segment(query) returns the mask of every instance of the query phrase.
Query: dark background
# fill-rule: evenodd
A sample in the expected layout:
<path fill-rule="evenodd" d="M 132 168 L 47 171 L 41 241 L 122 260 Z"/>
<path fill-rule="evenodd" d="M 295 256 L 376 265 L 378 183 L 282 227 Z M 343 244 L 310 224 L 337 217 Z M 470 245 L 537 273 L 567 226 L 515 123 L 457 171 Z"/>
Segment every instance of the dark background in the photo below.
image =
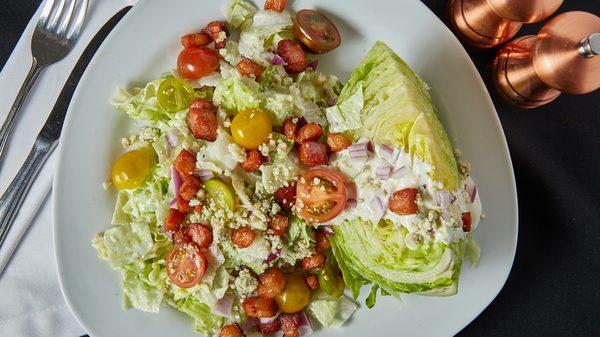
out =
<path fill-rule="evenodd" d="M 600 336 L 600 203 L 600 91 L 581 96 L 562 95 L 551 104 L 532 110 L 519 110 L 506 105 L 497 95 L 490 81 L 490 66 L 495 50 L 470 54 L 490 91 L 504 128 L 513 160 L 519 197 L 519 242 L 513 269 L 504 288 L 490 306 L 457 336 L 561 336 Z M 0 7 L 0 68 L 4 65 L 40 0 L 2 0 Z M 600 15 L 600 0 L 566 0 L 557 13 L 579 9 Z M 443 17 L 446 0 L 422 0 L 438 17 Z M 527 25 L 519 32 L 519 36 L 536 33 L 545 21 L 537 24 Z"/>

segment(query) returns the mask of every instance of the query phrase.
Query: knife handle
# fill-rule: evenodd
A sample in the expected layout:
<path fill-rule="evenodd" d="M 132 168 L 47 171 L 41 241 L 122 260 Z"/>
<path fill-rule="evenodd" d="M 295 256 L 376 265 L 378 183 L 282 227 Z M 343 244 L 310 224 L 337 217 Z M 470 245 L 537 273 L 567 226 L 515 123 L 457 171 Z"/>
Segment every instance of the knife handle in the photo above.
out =
<path fill-rule="evenodd" d="M 38 139 L 35 143 L 23 165 L 5 192 L 0 199 L 0 250 L 6 238 L 6 237 L 12 226 L 29 190 L 43 165 L 56 146 L 56 142 L 49 142 Z"/>

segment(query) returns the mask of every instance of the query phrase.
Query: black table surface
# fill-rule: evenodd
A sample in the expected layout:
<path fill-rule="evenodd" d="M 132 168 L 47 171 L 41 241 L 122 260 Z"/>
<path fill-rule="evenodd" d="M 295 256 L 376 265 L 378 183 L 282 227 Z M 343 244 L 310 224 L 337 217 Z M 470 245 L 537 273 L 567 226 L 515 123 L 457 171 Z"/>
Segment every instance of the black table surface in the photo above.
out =
<path fill-rule="evenodd" d="M 507 282 L 498 296 L 482 314 L 462 331 L 457 336 L 600 336 L 600 91 L 580 96 L 563 95 L 548 105 L 532 110 L 520 110 L 507 105 L 497 95 L 490 81 L 490 64 L 495 51 L 469 52 L 488 87 L 503 125 L 512 156 L 517 183 L 519 202 L 519 240 L 515 262 Z M 4 0 L 0 6 L 0 67 L 3 67 L 24 28 L 41 0 Z M 562 5 L 558 12 L 581 10 L 600 15 L 600 0 L 568 0 Z M 422 0 L 437 16 L 443 17 L 445 0 Z M 535 34 L 544 22 L 525 26 L 518 35 Z"/>

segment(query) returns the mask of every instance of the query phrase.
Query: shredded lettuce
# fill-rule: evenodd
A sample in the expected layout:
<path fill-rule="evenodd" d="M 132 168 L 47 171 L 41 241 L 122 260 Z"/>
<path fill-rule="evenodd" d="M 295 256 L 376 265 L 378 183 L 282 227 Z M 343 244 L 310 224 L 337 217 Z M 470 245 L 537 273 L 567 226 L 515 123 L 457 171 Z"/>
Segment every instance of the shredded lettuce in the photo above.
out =
<path fill-rule="evenodd" d="M 242 0 L 234 0 L 228 5 L 224 9 L 224 14 L 226 19 L 230 26 L 234 28 L 238 28 L 244 24 L 248 20 L 252 18 L 257 11 L 257 8 L 250 3 L 246 1 Z"/>
<path fill-rule="evenodd" d="M 290 36 L 291 30 L 293 23 L 290 14 L 286 11 L 280 13 L 273 11 L 259 11 L 253 16 L 251 24 L 242 26 L 239 42 L 240 46 L 240 52 L 242 56 L 249 58 L 260 64 L 265 66 L 269 64 L 260 54 L 267 50 L 270 45 L 276 45 L 282 38 Z"/>
<path fill-rule="evenodd" d="M 158 88 L 162 80 L 161 78 L 147 83 L 144 88 L 136 87 L 129 91 L 119 87 L 111 102 L 115 107 L 119 111 L 126 113 L 130 118 L 150 122 L 165 121 L 169 119 L 168 113 L 161 107 L 156 96 Z"/>
<path fill-rule="evenodd" d="M 201 302 L 197 299 L 193 297 L 188 297 L 176 302 L 176 308 L 194 318 L 195 322 L 195 330 L 200 333 L 206 336 L 210 336 L 218 331 L 224 322 L 224 318 L 213 313 L 212 312 L 209 306 Z"/>
<path fill-rule="evenodd" d="M 245 83 L 239 78 L 232 76 L 219 83 L 215 89 L 213 100 L 215 104 L 220 106 L 232 114 L 235 114 L 240 111 L 250 108 L 258 108 L 260 103 L 257 96 L 258 86 L 257 82 L 251 81 L 257 85 L 253 86 L 249 81 Z"/>
<path fill-rule="evenodd" d="M 310 301 L 306 309 L 307 313 L 318 321 L 325 327 L 340 326 L 351 317 L 358 307 L 356 303 L 344 295 L 339 298 L 334 298 L 322 291 L 318 290 L 312 293 Z"/>

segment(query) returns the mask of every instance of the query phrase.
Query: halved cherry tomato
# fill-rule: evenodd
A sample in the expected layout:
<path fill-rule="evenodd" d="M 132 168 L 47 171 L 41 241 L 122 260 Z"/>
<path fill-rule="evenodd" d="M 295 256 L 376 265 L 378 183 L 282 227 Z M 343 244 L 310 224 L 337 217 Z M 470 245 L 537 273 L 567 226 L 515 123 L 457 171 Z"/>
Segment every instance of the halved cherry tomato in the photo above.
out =
<path fill-rule="evenodd" d="M 204 183 L 204 187 L 207 194 L 207 198 L 215 202 L 216 205 L 222 209 L 226 209 L 233 210 L 235 207 L 235 202 L 234 195 L 231 189 L 228 185 L 221 181 L 215 178 L 209 180 Z"/>
<path fill-rule="evenodd" d="M 342 177 L 338 174 L 328 169 L 322 168 L 306 171 L 299 180 L 297 186 L 297 200 L 296 204 L 297 210 L 300 216 L 307 221 L 319 223 L 328 221 L 334 218 L 344 210 L 346 203 L 346 189 Z"/>
<path fill-rule="evenodd" d="M 161 107 L 167 111 L 167 112 L 174 113 L 187 108 L 191 105 L 194 93 L 193 88 L 184 80 L 174 77 L 170 77 L 161 81 L 157 93 L 157 99 Z"/>
<path fill-rule="evenodd" d="M 206 76 L 210 74 L 214 71 L 219 68 L 219 61 L 217 53 L 212 49 L 195 46 L 185 47 L 180 53 L 177 62 L 177 69 L 180 76 L 187 79 L 196 80 Z"/>
<path fill-rule="evenodd" d="M 142 148 L 127 152 L 121 155 L 114 164 L 112 170 L 112 183 L 119 189 L 134 189 L 138 187 L 143 183 L 150 172 L 151 168 L 154 163 L 154 156 L 150 149 Z"/>
<path fill-rule="evenodd" d="M 262 144 L 267 141 L 272 129 L 272 122 L 269 116 L 262 109 L 248 109 L 238 113 L 233 119 L 231 125 L 231 132 L 234 139 L 237 144 L 246 149 L 257 149 Z"/>
<path fill-rule="evenodd" d="M 206 260 L 203 254 L 201 254 L 197 246 L 193 243 L 185 243 L 185 242 L 176 245 L 171 249 L 167 257 L 167 262 L 166 271 L 172 283 L 181 288 L 190 288 L 197 284 L 204 274 L 206 267 Z"/>

